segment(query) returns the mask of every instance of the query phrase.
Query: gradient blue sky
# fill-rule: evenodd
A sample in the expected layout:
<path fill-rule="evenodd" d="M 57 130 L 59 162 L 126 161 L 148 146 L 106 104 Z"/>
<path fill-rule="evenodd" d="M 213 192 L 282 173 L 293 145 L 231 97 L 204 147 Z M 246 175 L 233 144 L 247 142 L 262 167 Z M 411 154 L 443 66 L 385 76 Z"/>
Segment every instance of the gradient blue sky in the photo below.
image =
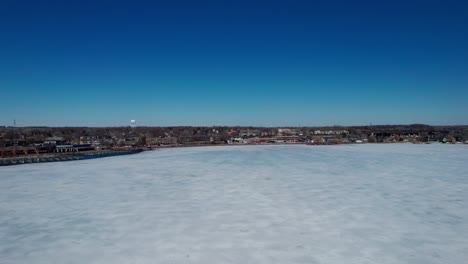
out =
<path fill-rule="evenodd" d="M 130 119 L 136 119 L 139 125 L 238 125 L 283 126 L 351 125 L 411 123 L 444 124 L 468 124 L 468 1 L 460 1 L 174 1 L 36 1 L 2 0 L 0 6 L 0 93 L 1 102 L 0 124 L 9 125 L 16 119 L 19 126 L 39 125 L 56 126 L 114 126 L 127 125 Z"/>

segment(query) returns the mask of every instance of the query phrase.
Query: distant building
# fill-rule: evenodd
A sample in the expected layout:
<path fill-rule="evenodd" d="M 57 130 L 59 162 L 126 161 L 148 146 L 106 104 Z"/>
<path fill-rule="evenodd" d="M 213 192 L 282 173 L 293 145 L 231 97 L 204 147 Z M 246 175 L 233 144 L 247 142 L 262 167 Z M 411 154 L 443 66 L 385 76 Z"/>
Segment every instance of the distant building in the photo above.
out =
<path fill-rule="evenodd" d="M 177 144 L 177 138 L 173 137 L 154 137 L 152 138 L 146 138 L 146 145 L 148 145 L 150 147 L 154 147 L 164 145 L 173 145 Z"/>
<path fill-rule="evenodd" d="M 277 136 L 275 139 L 275 143 L 298 143 L 300 142 L 300 138 L 297 136 Z"/>
<path fill-rule="evenodd" d="M 245 139 L 241 138 L 232 138 L 229 140 L 227 140 L 227 143 L 230 144 L 247 144 L 247 141 Z"/>
<path fill-rule="evenodd" d="M 245 130 L 240 130 L 239 135 L 241 137 L 255 137 L 259 134 L 258 130 L 252 130 L 249 129 Z"/>
<path fill-rule="evenodd" d="M 278 131 L 277 135 L 280 136 L 295 136 L 299 134 L 300 133 L 297 129 L 283 128 L 279 128 Z"/>
<path fill-rule="evenodd" d="M 66 143 L 66 142 L 63 137 L 50 137 L 46 138 L 43 142 L 45 144 L 49 144 L 62 145 Z"/>
<path fill-rule="evenodd" d="M 208 135 L 193 135 L 191 136 L 181 136 L 179 139 L 181 143 L 196 142 L 211 142 L 213 138 Z"/>
<path fill-rule="evenodd" d="M 111 136 L 81 136 L 79 140 L 80 144 L 90 144 L 95 145 L 108 144 L 112 144 L 114 141 Z"/>
<path fill-rule="evenodd" d="M 335 135 L 348 134 L 350 133 L 346 130 L 316 130 L 312 133 L 315 135 Z"/>
<path fill-rule="evenodd" d="M 54 152 L 62 153 L 63 152 L 77 152 L 84 151 L 95 150 L 95 148 L 89 144 L 71 144 L 69 145 L 57 145 L 55 148 Z"/>
<path fill-rule="evenodd" d="M 260 134 L 261 137 L 270 137 L 275 136 L 278 134 L 273 130 L 270 130 L 266 131 L 261 131 Z"/>

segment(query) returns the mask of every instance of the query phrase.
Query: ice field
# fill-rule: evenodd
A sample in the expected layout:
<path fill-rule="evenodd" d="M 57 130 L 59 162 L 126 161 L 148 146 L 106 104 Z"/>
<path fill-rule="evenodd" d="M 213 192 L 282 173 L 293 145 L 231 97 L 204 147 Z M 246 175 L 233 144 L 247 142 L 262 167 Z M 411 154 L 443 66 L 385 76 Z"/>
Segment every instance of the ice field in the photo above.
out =
<path fill-rule="evenodd" d="M 299 263 L 356 263 L 437 263 L 468 264 L 468 145 L 367 144 L 362 145 L 312 146 L 238 146 L 165 149 L 132 155 L 90 160 L 0 167 L 0 264 L 21 263 L 169 263 L 238 263 L 242 264 Z"/>

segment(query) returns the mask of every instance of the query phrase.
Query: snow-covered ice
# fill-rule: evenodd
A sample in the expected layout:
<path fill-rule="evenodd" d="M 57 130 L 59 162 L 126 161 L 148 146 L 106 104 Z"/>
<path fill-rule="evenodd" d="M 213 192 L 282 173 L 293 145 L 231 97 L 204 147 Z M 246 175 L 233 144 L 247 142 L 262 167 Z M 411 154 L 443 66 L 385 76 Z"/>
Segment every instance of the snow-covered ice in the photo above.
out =
<path fill-rule="evenodd" d="M 468 145 L 367 144 L 330 146 L 264 146 L 210 147 L 166 149 L 133 155 L 82 161 L 22 165 L 0 168 L 0 263 L 199 263 L 360 263 L 444 263 L 459 264 L 468 263 Z"/>

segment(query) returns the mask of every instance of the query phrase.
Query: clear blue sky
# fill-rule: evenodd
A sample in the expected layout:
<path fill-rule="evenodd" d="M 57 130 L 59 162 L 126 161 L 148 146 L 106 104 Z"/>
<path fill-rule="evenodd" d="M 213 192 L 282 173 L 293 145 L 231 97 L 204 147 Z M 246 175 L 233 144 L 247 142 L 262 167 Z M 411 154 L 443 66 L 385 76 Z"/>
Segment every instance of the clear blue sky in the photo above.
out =
<path fill-rule="evenodd" d="M 84 1 L 37 1 L 1 0 L 0 5 L 0 125 L 10 125 L 15 118 L 20 126 L 36 125 L 59 126 L 114 126 L 127 125 L 130 119 L 136 119 L 139 125 L 252 125 L 267 126 L 391 124 L 403 123 L 452 124 L 468 124 L 468 1 L 461 1 L 185 1 Z"/>

